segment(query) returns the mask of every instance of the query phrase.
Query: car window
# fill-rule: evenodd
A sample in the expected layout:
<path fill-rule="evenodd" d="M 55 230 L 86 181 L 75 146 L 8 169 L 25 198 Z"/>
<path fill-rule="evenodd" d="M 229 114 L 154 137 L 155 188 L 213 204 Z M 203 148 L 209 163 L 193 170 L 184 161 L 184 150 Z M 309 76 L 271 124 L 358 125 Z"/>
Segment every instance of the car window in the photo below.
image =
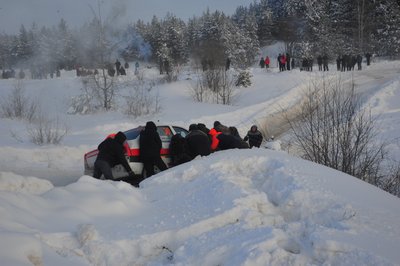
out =
<path fill-rule="evenodd" d="M 183 137 L 187 137 L 185 136 L 189 133 L 188 132 L 186 129 L 179 127 L 174 126 L 173 128 L 176 133 L 181 135 Z"/>
<path fill-rule="evenodd" d="M 124 132 L 125 136 L 126 134 L 127 140 L 132 140 L 137 138 L 142 130 L 145 128 L 143 127 L 136 127 L 138 128 L 131 129 Z"/>
<path fill-rule="evenodd" d="M 161 141 L 165 142 L 169 142 L 171 139 L 173 134 L 172 133 L 171 128 L 170 130 L 169 126 L 158 126 L 157 129 L 158 134 L 160 135 Z"/>

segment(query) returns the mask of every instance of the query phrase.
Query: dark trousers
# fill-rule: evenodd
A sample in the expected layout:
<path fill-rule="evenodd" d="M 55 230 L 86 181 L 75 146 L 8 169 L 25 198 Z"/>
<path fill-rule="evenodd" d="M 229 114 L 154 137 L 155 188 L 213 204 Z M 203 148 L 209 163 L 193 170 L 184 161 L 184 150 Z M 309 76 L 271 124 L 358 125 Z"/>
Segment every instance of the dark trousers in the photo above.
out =
<path fill-rule="evenodd" d="M 167 167 L 164 162 L 159 155 L 158 157 L 154 157 L 144 158 L 142 159 L 146 173 L 146 178 L 151 176 L 155 174 L 154 170 L 154 166 L 155 166 L 161 171 L 163 171 L 167 169 Z"/>
<path fill-rule="evenodd" d="M 108 162 L 101 160 L 96 160 L 94 164 L 94 173 L 93 177 L 99 179 L 103 173 L 105 179 L 109 179 L 112 180 L 114 179 L 112 173 L 111 168 Z"/>

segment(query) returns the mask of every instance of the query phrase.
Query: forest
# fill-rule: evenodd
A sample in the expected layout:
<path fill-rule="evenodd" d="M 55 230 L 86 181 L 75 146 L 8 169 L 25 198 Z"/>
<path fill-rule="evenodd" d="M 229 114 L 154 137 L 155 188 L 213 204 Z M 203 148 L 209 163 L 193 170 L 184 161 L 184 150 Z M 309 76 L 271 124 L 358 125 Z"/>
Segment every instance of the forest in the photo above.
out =
<path fill-rule="evenodd" d="M 247 6 L 238 6 L 233 15 L 227 15 L 220 11 L 211 12 L 206 9 L 201 16 L 191 18 L 185 21 L 170 13 L 162 18 L 154 16 L 150 22 L 139 20 L 123 27 L 116 28 L 113 23 L 114 17 L 102 17 L 94 12 L 92 20 L 77 28 L 71 29 L 63 18 L 58 25 L 40 27 L 36 24 L 28 25 L 21 25 L 19 32 L 15 34 L 0 33 L 0 69 L 25 68 L 72 69 L 81 66 L 88 68 L 106 67 L 105 64 L 112 64 L 118 58 L 127 61 L 144 61 L 156 64 L 166 61 L 173 67 L 188 63 L 200 66 L 212 68 L 223 66 L 228 58 L 236 68 L 244 69 L 255 63 L 262 47 L 278 41 L 284 42 L 286 51 L 294 58 L 313 58 L 317 54 L 326 54 L 332 60 L 341 54 L 361 54 L 370 53 L 378 56 L 397 57 L 400 52 L 400 1 L 392 0 L 369 1 L 361 0 L 259 0 Z"/>

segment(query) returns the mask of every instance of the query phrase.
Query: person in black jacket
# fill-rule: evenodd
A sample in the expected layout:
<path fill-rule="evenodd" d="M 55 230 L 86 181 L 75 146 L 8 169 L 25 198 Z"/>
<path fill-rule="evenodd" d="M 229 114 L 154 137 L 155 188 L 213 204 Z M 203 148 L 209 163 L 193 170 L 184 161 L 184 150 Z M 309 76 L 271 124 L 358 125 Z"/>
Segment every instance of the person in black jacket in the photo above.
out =
<path fill-rule="evenodd" d="M 213 127 L 217 132 L 221 132 L 224 133 L 229 134 L 230 132 L 228 127 L 222 124 L 218 121 L 214 121 L 214 125 L 213 123 L 214 127 Z"/>
<path fill-rule="evenodd" d="M 233 136 L 238 140 L 235 141 L 240 141 L 236 143 L 240 143 L 240 147 L 237 148 L 249 148 L 249 146 L 241 137 L 236 127 L 231 126 L 230 128 L 229 126 L 230 134 Z"/>
<path fill-rule="evenodd" d="M 250 148 L 255 147 L 260 147 L 261 143 L 262 143 L 263 137 L 261 133 L 258 129 L 256 125 L 253 125 L 250 130 L 247 134 L 244 139 L 244 141 L 249 141 L 249 144 Z"/>
<path fill-rule="evenodd" d="M 200 130 L 196 124 L 191 124 L 189 127 L 189 133 L 186 137 L 188 152 L 191 158 L 193 159 L 199 155 L 204 156 L 208 156 L 211 152 L 211 143 L 207 134 Z"/>
<path fill-rule="evenodd" d="M 219 150 L 236 149 L 241 149 L 248 148 L 248 145 L 243 140 L 236 136 L 230 134 L 222 133 L 218 135 L 217 138 L 219 140 L 218 147 Z"/>
<path fill-rule="evenodd" d="M 139 142 L 140 146 L 140 157 L 142 162 L 143 162 L 146 173 L 146 177 L 150 177 L 150 176 L 154 175 L 154 165 L 161 171 L 166 170 L 167 166 L 161 158 L 160 153 L 162 147 L 162 143 L 159 135 L 157 131 L 157 128 L 154 122 L 148 121 L 146 124 L 145 128 L 140 134 L 140 138 Z"/>
<path fill-rule="evenodd" d="M 180 134 L 179 133 L 172 136 L 169 147 L 171 159 L 171 165 L 175 166 L 189 161 L 192 159 L 189 155 L 188 153 L 187 142 L 185 138 Z"/>
<path fill-rule="evenodd" d="M 114 138 L 108 138 L 99 144 L 98 148 L 99 152 L 97 156 L 96 160 L 94 164 L 94 173 L 93 177 L 99 179 L 103 174 L 105 179 L 113 180 L 114 178 L 112 174 L 111 168 L 118 164 L 122 165 L 128 173 L 128 182 L 134 185 L 134 174 L 125 157 L 124 144 L 126 140 L 126 135 L 122 132 L 118 132 Z"/>

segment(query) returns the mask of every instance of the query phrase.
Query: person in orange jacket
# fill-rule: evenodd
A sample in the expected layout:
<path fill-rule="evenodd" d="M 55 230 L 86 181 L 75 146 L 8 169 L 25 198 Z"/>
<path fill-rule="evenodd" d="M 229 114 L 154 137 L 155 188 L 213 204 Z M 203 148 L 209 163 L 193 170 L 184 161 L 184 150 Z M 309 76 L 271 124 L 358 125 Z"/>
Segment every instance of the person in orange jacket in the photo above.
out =
<path fill-rule="evenodd" d="M 217 150 L 219 143 L 219 139 L 217 138 L 220 133 L 221 135 L 221 132 L 219 132 L 214 128 L 212 128 L 209 132 L 208 134 L 211 136 L 211 151 L 213 152 Z"/>

